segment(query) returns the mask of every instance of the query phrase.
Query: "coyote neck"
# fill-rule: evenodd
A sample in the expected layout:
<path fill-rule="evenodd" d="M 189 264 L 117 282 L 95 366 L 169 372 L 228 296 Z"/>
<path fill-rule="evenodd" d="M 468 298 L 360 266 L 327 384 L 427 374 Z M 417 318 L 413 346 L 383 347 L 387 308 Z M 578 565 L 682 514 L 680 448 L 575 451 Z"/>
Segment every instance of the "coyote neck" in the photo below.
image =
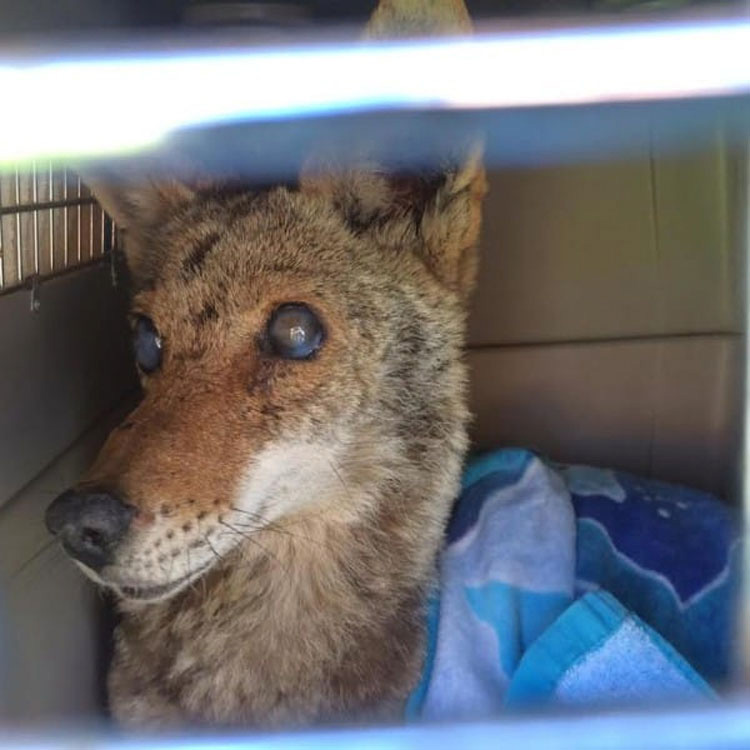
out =
<path fill-rule="evenodd" d="M 330 721 L 397 718 L 418 677 L 423 658 L 424 601 L 432 579 L 440 532 L 414 518 L 410 524 L 403 516 L 403 504 L 399 503 L 399 518 L 394 510 L 375 513 L 366 521 L 343 523 L 308 518 L 302 523 L 289 522 L 255 534 L 228 559 L 183 594 L 161 604 L 127 608 L 119 630 L 117 653 L 109 685 L 118 714 L 137 724 L 150 723 L 150 712 L 163 724 L 165 715 L 178 722 L 274 725 Z"/>

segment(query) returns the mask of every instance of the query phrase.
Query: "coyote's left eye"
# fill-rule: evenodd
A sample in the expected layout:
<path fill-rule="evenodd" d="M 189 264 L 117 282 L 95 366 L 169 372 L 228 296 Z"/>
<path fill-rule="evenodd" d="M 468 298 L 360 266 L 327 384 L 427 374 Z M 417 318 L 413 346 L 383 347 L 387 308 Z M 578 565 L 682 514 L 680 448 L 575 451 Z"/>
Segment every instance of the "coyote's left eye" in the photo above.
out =
<path fill-rule="evenodd" d="M 151 373 L 158 369 L 161 364 L 163 343 L 159 334 L 151 319 L 145 316 L 137 316 L 134 328 L 134 348 L 136 361 L 140 369 L 145 373 Z"/>
<path fill-rule="evenodd" d="M 289 359 L 306 359 L 312 356 L 322 345 L 324 338 L 324 330 L 323 325 L 317 316 L 307 305 L 296 303 L 288 303 L 280 306 L 274 311 L 268 323 L 267 335 L 271 348 L 276 355 Z"/>

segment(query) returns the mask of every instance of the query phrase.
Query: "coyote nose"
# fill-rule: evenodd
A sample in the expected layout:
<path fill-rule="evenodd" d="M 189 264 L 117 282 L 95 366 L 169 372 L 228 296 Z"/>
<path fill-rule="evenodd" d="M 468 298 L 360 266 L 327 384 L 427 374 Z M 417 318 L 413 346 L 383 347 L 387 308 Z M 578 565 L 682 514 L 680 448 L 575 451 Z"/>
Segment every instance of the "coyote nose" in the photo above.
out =
<path fill-rule="evenodd" d="M 135 512 L 135 507 L 126 504 L 115 496 L 103 491 L 79 492 L 75 490 L 68 490 L 56 498 L 48 508 L 45 515 L 46 525 L 51 534 L 59 536 L 66 551 L 73 557 L 94 570 L 98 570 L 111 561 L 111 556 L 114 549 L 127 532 Z"/>

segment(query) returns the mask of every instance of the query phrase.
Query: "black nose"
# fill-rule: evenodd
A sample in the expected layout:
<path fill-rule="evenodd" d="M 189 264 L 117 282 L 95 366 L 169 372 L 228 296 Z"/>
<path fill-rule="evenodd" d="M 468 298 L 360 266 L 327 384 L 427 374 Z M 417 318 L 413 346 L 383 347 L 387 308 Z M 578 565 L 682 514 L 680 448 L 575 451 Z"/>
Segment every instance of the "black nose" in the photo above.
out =
<path fill-rule="evenodd" d="M 135 508 L 106 492 L 68 490 L 56 498 L 48 508 L 45 515 L 45 522 L 51 534 L 59 536 L 66 551 L 73 557 L 94 570 L 98 570 L 111 561 L 113 551 L 127 531 L 135 513 Z"/>

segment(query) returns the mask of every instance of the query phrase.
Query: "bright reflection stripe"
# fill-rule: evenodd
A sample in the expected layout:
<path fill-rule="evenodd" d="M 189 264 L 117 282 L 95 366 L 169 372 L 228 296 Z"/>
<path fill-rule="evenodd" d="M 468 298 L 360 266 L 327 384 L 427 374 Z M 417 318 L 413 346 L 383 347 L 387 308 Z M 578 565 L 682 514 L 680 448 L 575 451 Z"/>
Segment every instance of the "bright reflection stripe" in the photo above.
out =
<path fill-rule="evenodd" d="M 8 101 L 24 102 L 9 116 L 0 118 L 0 161 L 120 152 L 155 144 L 171 133 L 184 128 L 238 121 L 254 121 L 390 109 L 438 109 L 463 110 L 738 95 L 750 93 L 750 20 L 480 35 L 474 38 L 391 43 L 304 46 L 288 48 L 137 54 L 37 62 L 25 58 L 23 64 L 0 62 L 0 90 Z M 75 91 L 112 91 L 115 108 L 78 102 Z"/>

